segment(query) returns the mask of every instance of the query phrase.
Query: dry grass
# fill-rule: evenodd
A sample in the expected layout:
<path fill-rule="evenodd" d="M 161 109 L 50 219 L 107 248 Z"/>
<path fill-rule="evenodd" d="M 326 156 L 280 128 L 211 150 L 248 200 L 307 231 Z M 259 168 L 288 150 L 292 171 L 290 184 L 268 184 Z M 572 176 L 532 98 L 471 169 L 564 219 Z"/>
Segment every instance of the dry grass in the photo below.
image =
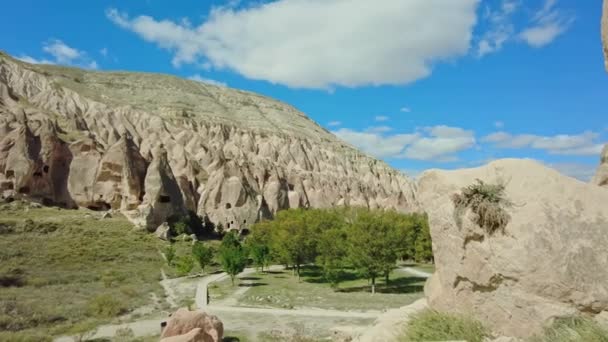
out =
<path fill-rule="evenodd" d="M 533 337 L 531 342 L 608 342 L 608 329 L 604 328 L 592 320 L 578 317 L 570 317 L 558 320 L 550 327 L 545 330 L 543 335 Z"/>
<path fill-rule="evenodd" d="M 482 342 L 484 338 L 489 337 L 489 331 L 479 322 L 471 318 L 460 315 L 442 313 L 432 310 L 426 310 L 417 314 L 410 320 L 405 328 L 405 332 L 399 341 L 406 342 L 431 341 L 455 341 Z"/>
<path fill-rule="evenodd" d="M 506 209 L 513 206 L 511 201 L 505 197 L 505 184 L 488 184 L 478 179 L 475 183 L 466 187 L 462 188 L 461 193 L 452 195 L 452 199 L 455 206 L 454 217 L 459 227 L 462 227 L 462 217 L 469 208 L 474 215 L 473 220 L 477 225 L 485 230 L 490 234 L 500 231 L 504 232 L 505 227 L 509 222 L 511 218 Z"/>

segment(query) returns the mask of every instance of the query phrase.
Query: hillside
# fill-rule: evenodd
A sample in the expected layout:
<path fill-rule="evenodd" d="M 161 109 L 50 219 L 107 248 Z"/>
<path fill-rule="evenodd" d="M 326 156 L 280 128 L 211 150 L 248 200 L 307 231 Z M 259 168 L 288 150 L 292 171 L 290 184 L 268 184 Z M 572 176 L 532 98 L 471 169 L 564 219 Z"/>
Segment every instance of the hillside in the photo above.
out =
<path fill-rule="evenodd" d="M 412 182 L 401 173 L 349 146 L 315 123 L 304 114 L 285 104 L 256 94 L 158 74 L 119 72 L 96 72 L 58 66 L 26 64 L 1 53 L 0 60 L 0 185 L 3 198 L 10 200 L 22 197 L 64 207 L 85 207 L 96 210 L 119 209 L 137 225 L 153 230 L 171 214 L 193 212 L 224 228 L 240 229 L 262 217 L 270 217 L 280 209 L 304 207 L 324 208 L 339 205 L 354 205 L 410 211 L 416 209 Z"/>

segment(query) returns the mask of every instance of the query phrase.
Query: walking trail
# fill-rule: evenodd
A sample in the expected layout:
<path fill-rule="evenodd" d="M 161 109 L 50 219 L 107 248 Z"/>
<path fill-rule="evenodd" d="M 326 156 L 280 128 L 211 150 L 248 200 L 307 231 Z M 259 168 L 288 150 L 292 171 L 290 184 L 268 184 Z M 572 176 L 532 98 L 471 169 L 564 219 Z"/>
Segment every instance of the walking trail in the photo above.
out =
<path fill-rule="evenodd" d="M 282 326 L 289 326 L 293 316 L 298 316 L 301 323 L 307 325 L 312 324 L 320 328 L 330 328 L 337 324 L 342 324 L 348 321 L 352 324 L 356 322 L 367 325 L 380 316 L 382 312 L 377 310 L 363 311 L 346 311 L 306 308 L 287 309 L 244 307 L 232 306 L 237 303 L 237 299 L 245 293 L 250 287 L 243 287 L 232 293 L 230 297 L 216 303 L 207 303 L 208 286 L 214 282 L 221 281 L 229 276 L 223 272 L 202 277 L 197 285 L 195 297 L 195 304 L 198 309 L 220 316 L 230 330 L 250 329 L 254 328 L 261 332 Z M 105 325 L 99 326 L 93 338 L 104 338 L 113 337 L 118 329 L 127 327 L 131 329 L 136 337 L 155 335 L 160 333 L 160 323 L 167 316 L 159 316 L 158 318 L 148 319 L 123 324 Z M 173 289 L 170 285 L 165 273 L 161 270 L 162 279 L 161 284 L 167 293 L 167 300 L 173 307 L 177 307 L 175 300 L 176 296 Z M 419 277 L 428 278 L 432 274 L 409 267 L 403 267 L 399 269 Z M 255 273 L 256 268 L 246 268 L 238 277 L 243 277 Z M 70 337 L 62 337 L 54 340 L 58 342 L 70 342 L 75 341 Z M 285 267 L 279 265 L 269 266 L 268 271 L 279 271 Z"/>
<path fill-rule="evenodd" d="M 416 268 L 408 267 L 401 267 L 400 269 L 413 275 L 416 276 L 424 278 L 429 278 L 432 274 L 430 273 L 415 269 Z"/>

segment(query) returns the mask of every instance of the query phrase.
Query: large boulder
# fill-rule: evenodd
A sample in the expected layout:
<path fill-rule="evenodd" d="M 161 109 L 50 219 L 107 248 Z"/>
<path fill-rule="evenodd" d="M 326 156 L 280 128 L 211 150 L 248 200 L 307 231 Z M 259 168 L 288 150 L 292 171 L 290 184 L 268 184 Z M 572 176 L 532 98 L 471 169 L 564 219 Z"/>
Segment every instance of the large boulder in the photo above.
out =
<path fill-rule="evenodd" d="M 185 308 L 180 308 L 173 314 L 162 331 L 161 336 L 161 341 L 182 341 L 221 342 L 223 338 L 223 324 L 216 316 L 207 314 L 201 311 L 191 311 Z M 186 335 L 191 339 L 177 339 L 174 337 Z M 195 329 L 201 329 L 195 333 L 190 333 Z M 193 339 L 190 335 L 197 336 L 197 339 Z"/>
<path fill-rule="evenodd" d="M 602 152 L 600 160 L 600 164 L 595 175 L 592 180 L 592 184 L 601 186 L 608 187 L 608 143 L 604 148 Z"/>
<path fill-rule="evenodd" d="M 581 313 L 594 315 L 608 309 L 608 206 L 608 192 L 604 189 L 565 176 L 534 161 L 509 159 L 496 161 L 480 168 L 449 171 L 430 170 L 424 173 L 418 182 L 418 198 L 429 215 L 436 271 L 426 284 L 425 291 L 429 304 L 434 309 L 472 314 L 502 335 L 524 337 L 537 332 L 554 318 Z M 510 218 L 503 231 L 498 230 L 491 234 L 477 225 L 474 214 L 469 210 L 457 216 L 452 196 L 473 183 L 477 178 L 488 183 L 504 183 L 506 196 L 514 204 L 505 209 Z"/>

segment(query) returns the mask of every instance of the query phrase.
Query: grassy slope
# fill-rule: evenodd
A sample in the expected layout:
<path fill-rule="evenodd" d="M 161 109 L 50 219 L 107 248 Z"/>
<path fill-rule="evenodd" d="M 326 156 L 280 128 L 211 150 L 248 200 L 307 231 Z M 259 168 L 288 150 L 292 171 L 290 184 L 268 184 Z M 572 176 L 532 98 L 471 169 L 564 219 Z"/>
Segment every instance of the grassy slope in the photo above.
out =
<path fill-rule="evenodd" d="M 283 308 L 308 307 L 343 310 L 379 310 L 404 306 L 409 304 L 423 296 L 422 292 L 425 279 L 419 278 L 397 270 L 393 272 L 388 286 L 384 285 L 383 280 L 378 280 L 376 295 L 370 295 L 367 280 L 359 277 L 353 272 L 347 273 L 337 290 L 332 289 L 323 279 L 319 268 L 308 266 L 303 269 L 301 282 L 290 271 L 259 273 L 241 279 L 239 286 L 252 286 L 239 301 L 239 305 Z M 222 299 L 225 295 L 234 291 L 228 279 L 210 287 L 211 301 Z M 244 284 L 243 280 L 251 281 L 251 284 Z"/>
<path fill-rule="evenodd" d="M 164 294 L 158 282 L 163 261 L 158 251 L 164 244 L 152 235 L 132 231 L 132 225 L 123 217 L 99 219 L 99 213 L 51 208 L 25 209 L 26 205 L 13 203 L 0 207 L 0 224 L 4 224 L 5 230 L 0 236 L 0 277 L 19 283 L 14 286 L 3 285 L 0 290 L 0 339 L 17 340 L 17 333 L 35 332 L 40 335 L 55 335 L 67 332 L 77 323 L 85 321 L 92 323 L 109 322 L 115 315 L 111 314 L 105 315 L 92 307 L 92 303 L 100 298 L 110 299 L 109 305 L 114 307 L 114 312 L 125 313 L 143 305 L 151 304 L 151 293 L 155 293 L 158 298 L 163 298 Z M 5 227 L 14 227 L 15 232 L 7 232 Z M 53 232 L 42 232 L 55 229 Z"/>

